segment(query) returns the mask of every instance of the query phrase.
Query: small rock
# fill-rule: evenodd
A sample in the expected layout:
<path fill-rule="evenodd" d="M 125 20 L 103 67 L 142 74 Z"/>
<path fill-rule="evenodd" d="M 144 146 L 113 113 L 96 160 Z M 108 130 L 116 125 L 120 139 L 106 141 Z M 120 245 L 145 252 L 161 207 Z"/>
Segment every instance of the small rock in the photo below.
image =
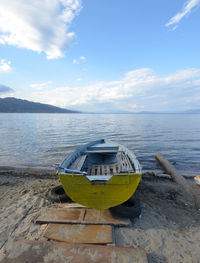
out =
<path fill-rule="evenodd" d="M 23 195 L 27 193 L 28 191 L 26 189 L 22 191 L 21 194 Z"/>
<path fill-rule="evenodd" d="M 50 204 L 50 201 L 49 200 L 45 200 L 46 205 L 47 204 Z"/>

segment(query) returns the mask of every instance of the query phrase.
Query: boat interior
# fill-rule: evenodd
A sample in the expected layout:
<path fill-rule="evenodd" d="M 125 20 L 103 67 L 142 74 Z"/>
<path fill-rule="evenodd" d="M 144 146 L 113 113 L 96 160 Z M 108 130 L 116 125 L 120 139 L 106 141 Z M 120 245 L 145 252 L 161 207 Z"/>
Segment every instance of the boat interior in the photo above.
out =
<path fill-rule="evenodd" d="M 102 140 L 101 142 L 87 147 L 78 152 L 70 161 L 66 168 L 76 171 L 80 171 L 84 172 L 89 176 L 101 176 L 99 175 L 110 176 L 115 174 L 124 173 L 135 173 L 134 165 L 126 152 L 124 152 L 122 148 L 121 150 L 119 145 L 115 145 L 111 143 L 106 142 Z"/>

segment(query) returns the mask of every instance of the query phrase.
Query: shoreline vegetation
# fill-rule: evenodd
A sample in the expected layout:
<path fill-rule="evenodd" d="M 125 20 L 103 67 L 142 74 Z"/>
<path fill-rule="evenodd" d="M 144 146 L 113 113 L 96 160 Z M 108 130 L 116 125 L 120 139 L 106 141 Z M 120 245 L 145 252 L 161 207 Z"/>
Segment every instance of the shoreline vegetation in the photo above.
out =
<path fill-rule="evenodd" d="M 116 245 L 127 247 L 139 247 L 145 249 L 150 263 L 165 262 L 198 262 L 199 258 L 200 215 L 200 211 L 196 209 L 193 201 L 187 196 L 183 190 L 164 173 L 159 174 L 163 176 L 155 176 L 153 171 L 146 171 L 134 196 L 140 200 L 142 208 L 142 214 L 140 218 L 134 220 L 131 227 L 119 227 L 115 228 Z M 13 245 L 16 241 L 21 239 L 36 240 L 44 240 L 42 227 L 34 223 L 42 211 L 48 207 L 62 205 L 49 202 L 47 195 L 49 191 L 53 186 L 60 185 L 55 170 L 46 170 L 26 168 L 0 167 L 0 227 L 1 231 L 0 240 L 0 262 L 7 252 L 11 250 Z M 200 197 L 200 188 L 192 179 L 186 179 L 199 199 Z"/>

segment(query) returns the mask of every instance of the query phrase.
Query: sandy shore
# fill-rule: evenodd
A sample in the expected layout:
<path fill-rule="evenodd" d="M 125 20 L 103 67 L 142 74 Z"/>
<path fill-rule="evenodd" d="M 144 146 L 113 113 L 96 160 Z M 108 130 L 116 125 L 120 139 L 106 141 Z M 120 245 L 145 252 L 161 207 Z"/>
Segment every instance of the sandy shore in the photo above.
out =
<path fill-rule="evenodd" d="M 119 246 L 144 248 L 147 251 L 149 263 L 169 262 L 174 263 L 178 262 L 183 263 L 200 263 L 200 253 L 199 249 L 200 239 L 200 211 L 197 211 L 192 200 L 188 199 L 177 184 L 168 179 L 160 178 L 156 178 L 150 175 L 143 178 L 135 194 L 136 198 L 140 200 L 142 207 L 142 213 L 141 218 L 133 220 L 131 227 L 123 227 L 115 228 L 116 245 Z M 6 167 L 0 169 L 0 260 L 4 257 L 5 253 L 11 249 L 15 241 L 20 239 L 39 240 L 43 240 L 41 226 L 34 223 L 35 219 L 40 215 L 41 209 L 51 205 L 47 198 L 48 191 L 54 186 L 60 184 L 53 171 L 51 171 L 47 174 L 41 171 L 33 171 L 29 169 L 18 169 L 13 170 Z M 193 179 L 188 179 L 188 183 L 192 185 L 195 193 L 200 197 L 200 187 L 193 182 Z"/>

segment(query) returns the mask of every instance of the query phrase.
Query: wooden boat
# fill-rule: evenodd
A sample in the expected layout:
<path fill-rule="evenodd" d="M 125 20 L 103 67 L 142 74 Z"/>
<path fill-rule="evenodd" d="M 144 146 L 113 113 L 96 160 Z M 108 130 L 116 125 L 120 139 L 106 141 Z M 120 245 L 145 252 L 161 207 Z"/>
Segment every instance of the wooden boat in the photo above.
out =
<path fill-rule="evenodd" d="M 120 204 L 128 200 L 134 193 L 140 181 L 142 173 L 141 172 L 141 167 L 135 155 L 124 146 L 116 143 L 103 139 L 86 144 L 79 148 L 64 160 L 58 169 L 58 176 L 66 193 L 73 201 L 91 208 L 101 210 L 109 208 Z"/>

